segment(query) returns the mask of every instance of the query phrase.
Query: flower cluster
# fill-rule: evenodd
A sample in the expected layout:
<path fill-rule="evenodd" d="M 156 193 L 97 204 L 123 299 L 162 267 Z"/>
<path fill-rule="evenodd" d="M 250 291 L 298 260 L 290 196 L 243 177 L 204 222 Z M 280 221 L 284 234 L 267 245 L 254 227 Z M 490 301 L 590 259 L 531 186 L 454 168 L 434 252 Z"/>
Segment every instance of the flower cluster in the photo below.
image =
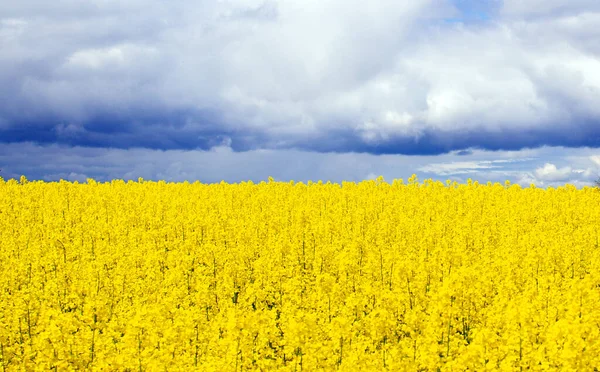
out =
<path fill-rule="evenodd" d="M 569 186 L 543 189 L 515 185 L 419 181 L 413 176 L 408 180 L 325 183 L 276 182 L 221 184 L 114 181 L 105 183 L 35 182 L 0 179 L 0 363 L 5 370 L 249 370 L 472 370 L 592 370 L 600 365 L 600 194 L 594 189 Z"/>

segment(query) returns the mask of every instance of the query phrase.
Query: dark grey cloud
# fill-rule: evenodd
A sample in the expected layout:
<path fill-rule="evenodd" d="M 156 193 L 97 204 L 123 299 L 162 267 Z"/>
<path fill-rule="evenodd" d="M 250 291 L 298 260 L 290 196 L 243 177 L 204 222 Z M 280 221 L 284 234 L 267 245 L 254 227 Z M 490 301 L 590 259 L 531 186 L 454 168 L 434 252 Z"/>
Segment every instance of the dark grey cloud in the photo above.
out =
<path fill-rule="evenodd" d="M 514 150 L 543 146 L 600 147 L 600 58 L 599 3 L 594 0 L 559 1 L 431 0 L 392 1 L 327 0 L 322 2 L 245 0 L 233 1 L 65 1 L 54 4 L 36 0 L 0 3 L 0 144 L 28 141 L 50 145 L 129 149 L 140 147 L 157 150 L 211 149 L 226 144 L 235 151 L 292 149 L 317 152 L 432 155 L 465 149 Z"/>

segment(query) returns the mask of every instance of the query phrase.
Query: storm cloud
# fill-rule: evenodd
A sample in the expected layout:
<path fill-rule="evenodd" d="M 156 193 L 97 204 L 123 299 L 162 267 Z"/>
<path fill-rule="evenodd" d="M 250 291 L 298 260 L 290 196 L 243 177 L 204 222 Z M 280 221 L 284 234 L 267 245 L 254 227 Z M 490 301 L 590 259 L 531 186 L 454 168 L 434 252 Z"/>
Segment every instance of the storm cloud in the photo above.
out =
<path fill-rule="evenodd" d="M 554 1 L 528 0 L 379 0 L 368 2 L 353 0 L 300 1 L 294 0 L 168 1 L 112 0 L 44 2 L 40 0 L 0 2 L 0 148 L 3 152 L 3 174 L 26 174 L 51 180 L 75 174 L 97 177 L 133 177 L 133 171 L 180 180 L 184 175 L 170 176 L 166 170 L 179 161 L 183 170 L 198 158 L 209 157 L 214 164 L 229 164 L 208 178 L 239 180 L 231 174 L 245 174 L 249 180 L 266 172 L 243 164 L 258 159 L 278 170 L 279 158 L 289 170 L 280 174 L 282 178 L 322 178 L 314 162 L 335 159 L 370 159 L 359 173 L 331 172 L 331 180 L 345 175 L 353 179 L 387 171 L 372 164 L 410 164 L 424 175 L 461 177 L 465 170 L 494 181 L 499 168 L 492 153 L 513 153 L 524 159 L 529 150 L 539 149 L 548 159 L 503 165 L 504 176 L 519 182 L 551 183 L 561 181 L 592 182 L 596 168 L 567 161 L 574 151 L 590 151 L 586 161 L 600 145 L 600 16 L 600 3 L 595 0 Z M 126 156 L 144 164 L 141 152 L 160 163 L 158 154 L 167 154 L 174 159 L 161 170 L 153 166 L 151 172 L 129 161 L 129 169 L 114 171 L 108 158 L 104 167 L 97 161 L 86 171 L 81 164 L 51 172 L 34 166 L 37 152 L 53 157 L 85 152 Z M 476 166 L 456 169 L 431 165 L 449 162 Z M 25 148 L 31 153 L 17 156 L 16 148 Z M 383 156 L 384 162 L 374 161 L 372 155 Z M 33 158 L 22 167 L 23 156 Z M 188 168 L 187 175 L 202 175 Z"/>
<path fill-rule="evenodd" d="M 437 154 L 469 148 L 512 150 L 546 145 L 571 147 L 600 146 L 600 82 L 599 36 L 600 8 L 597 1 L 460 1 L 431 0 L 389 1 L 234 1 L 124 1 L 62 2 L 50 5 L 41 1 L 30 0 L 0 4 L 0 141 L 7 143 L 26 141 L 73 146 L 166 149 L 209 149 L 227 141 L 236 152 L 257 149 L 295 149 L 324 152 L 365 152 L 377 154 Z"/>

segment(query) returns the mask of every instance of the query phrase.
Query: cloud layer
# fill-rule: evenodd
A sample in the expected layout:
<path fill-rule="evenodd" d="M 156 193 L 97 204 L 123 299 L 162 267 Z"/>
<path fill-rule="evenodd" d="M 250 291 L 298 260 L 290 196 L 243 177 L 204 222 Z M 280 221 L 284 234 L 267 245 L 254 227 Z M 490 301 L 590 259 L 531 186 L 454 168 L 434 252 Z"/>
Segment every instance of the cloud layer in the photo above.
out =
<path fill-rule="evenodd" d="M 296 0 L 180 1 L 99 0 L 90 2 L 66 1 L 50 5 L 38 0 L 0 3 L 0 142 L 8 143 L 27 141 L 74 146 L 184 150 L 207 149 L 226 144 L 236 151 L 267 149 L 385 154 L 437 154 L 464 149 L 514 150 L 541 146 L 600 147 L 600 54 L 600 5 L 596 0 L 556 1 L 487 0 L 479 2 L 459 0 L 380 0 L 366 3 L 356 0 L 300 1 Z"/>
<path fill-rule="evenodd" d="M 72 147 L 61 145 L 40 146 L 32 143 L 0 145 L 0 176 L 6 179 L 25 175 L 30 179 L 40 179 L 48 181 L 66 180 L 84 182 L 90 177 L 103 182 L 113 179 L 137 180 L 140 176 L 149 180 L 217 182 L 264 181 L 271 176 L 280 181 L 359 181 L 383 176 L 388 181 L 400 178 L 407 179 L 415 172 L 421 180 L 430 178 L 444 181 L 448 179 L 463 183 L 469 178 L 484 183 L 489 181 L 503 183 L 508 180 L 526 187 L 533 183 L 539 187 L 558 186 L 569 183 L 578 187 L 590 185 L 600 177 L 600 150 L 585 148 L 576 149 L 549 147 L 517 151 L 491 151 L 477 150 L 454 152 L 442 155 L 376 155 L 364 153 L 323 153 L 294 150 L 252 150 L 245 152 L 235 152 L 226 144 L 213 147 L 211 151 L 195 150 L 108 149 L 104 148 Z"/>

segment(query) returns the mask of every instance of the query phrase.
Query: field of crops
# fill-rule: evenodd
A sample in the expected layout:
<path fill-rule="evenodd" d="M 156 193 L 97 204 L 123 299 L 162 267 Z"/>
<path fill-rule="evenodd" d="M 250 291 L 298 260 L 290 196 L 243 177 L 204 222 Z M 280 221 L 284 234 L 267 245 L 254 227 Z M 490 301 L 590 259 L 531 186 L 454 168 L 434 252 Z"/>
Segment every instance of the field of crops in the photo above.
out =
<path fill-rule="evenodd" d="M 4 370 L 250 370 L 349 370 L 470 371 L 531 369 L 592 370 L 600 365 L 600 192 L 592 188 L 576 189 L 572 186 L 550 189 L 501 184 L 418 182 L 414 176 L 405 182 L 376 180 L 342 184 L 277 182 L 220 184 L 111 181 L 107 183 L 52 183 L 0 180 L 0 363 Z"/>

